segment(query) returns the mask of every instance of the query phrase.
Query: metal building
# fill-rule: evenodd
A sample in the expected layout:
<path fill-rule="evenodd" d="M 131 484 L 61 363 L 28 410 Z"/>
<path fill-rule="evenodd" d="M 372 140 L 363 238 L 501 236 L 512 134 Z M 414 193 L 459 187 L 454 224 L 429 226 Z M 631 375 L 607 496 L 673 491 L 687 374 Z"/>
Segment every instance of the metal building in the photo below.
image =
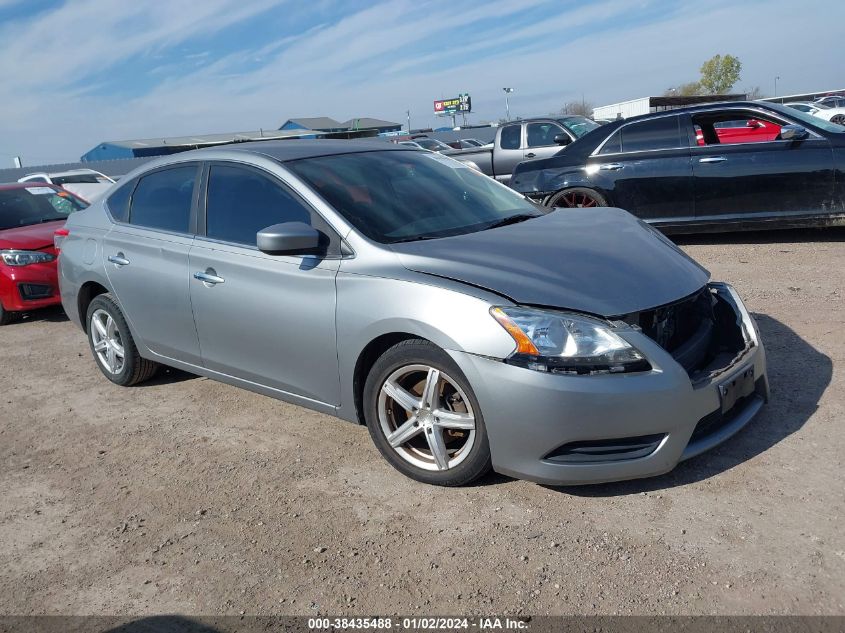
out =
<path fill-rule="evenodd" d="M 628 118 L 639 115 L 705 103 L 731 101 L 741 101 L 747 98 L 747 94 L 713 94 L 709 95 L 677 96 L 657 96 L 645 97 L 594 108 L 593 113 L 593 119 L 614 120 L 620 118 Z"/>

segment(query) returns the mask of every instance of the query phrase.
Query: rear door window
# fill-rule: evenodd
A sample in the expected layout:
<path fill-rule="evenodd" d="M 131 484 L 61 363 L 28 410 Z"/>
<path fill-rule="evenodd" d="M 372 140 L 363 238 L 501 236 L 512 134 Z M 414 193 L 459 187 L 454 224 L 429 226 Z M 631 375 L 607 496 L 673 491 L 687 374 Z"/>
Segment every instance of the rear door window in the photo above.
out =
<path fill-rule="evenodd" d="M 197 173 L 197 165 L 189 165 L 160 170 L 140 178 L 131 199 L 129 222 L 133 225 L 168 231 L 183 233 L 190 233 L 190 220 L 194 189 Z"/>
<path fill-rule="evenodd" d="M 678 116 L 666 116 L 634 123 L 621 128 L 621 151 L 628 152 L 669 149 L 675 149 L 687 145 L 681 145 Z"/>

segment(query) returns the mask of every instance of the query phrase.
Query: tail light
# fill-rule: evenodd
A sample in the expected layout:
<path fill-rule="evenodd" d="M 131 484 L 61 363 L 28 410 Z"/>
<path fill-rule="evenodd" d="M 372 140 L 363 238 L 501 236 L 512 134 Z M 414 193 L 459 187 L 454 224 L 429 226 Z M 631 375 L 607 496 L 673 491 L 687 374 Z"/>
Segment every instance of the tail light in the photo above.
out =
<path fill-rule="evenodd" d="M 54 245 L 56 250 L 60 252 L 61 250 L 61 246 L 65 239 L 69 236 L 70 232 L 68 228 L 63 227 L 58 229 L 54 233 Z"/>

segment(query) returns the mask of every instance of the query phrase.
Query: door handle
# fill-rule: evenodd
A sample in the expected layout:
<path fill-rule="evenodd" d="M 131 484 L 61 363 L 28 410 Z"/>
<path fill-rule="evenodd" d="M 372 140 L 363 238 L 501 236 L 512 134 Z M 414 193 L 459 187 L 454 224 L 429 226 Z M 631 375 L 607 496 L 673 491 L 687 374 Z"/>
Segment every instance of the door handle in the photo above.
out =
<path fill-rule="evenodd" d="M 195 272 L 193 275 L 194 278 L 208 285 L 214 285 L 224 283 L 225 279 L 216 275 L 214 269 L 209 269 L 204 272 Z"/>
<path fill-rule="evenodd" d="M 700 158 L 698 162 L 701 163 L 706 164 L 719 163 L 727 161 L 727 158 L 723 156 L 715 156 L 709 157 Z"/>
<path fill-rule="evenodd" d="M 112 255 L 108 257 L 108 261 L 120 267 L 125 266 L 130 264 L 130 260 L 126 259 L 122 253 L 118 253 L 117 255 Z"/>
<path fill-rule="evenodd" d="M 529 158 L 533 158 L 537 155 L 536 154 L 532 152 L 525 154 L 525 157 L 531 159 Z"/>
<path fill-rule="evenodd" d="M 610 163 L 608 164 L 601 164 L 599 167 L 600 170 L 613 171 L 621 170 L 625 166 L 620 163 Z"/>

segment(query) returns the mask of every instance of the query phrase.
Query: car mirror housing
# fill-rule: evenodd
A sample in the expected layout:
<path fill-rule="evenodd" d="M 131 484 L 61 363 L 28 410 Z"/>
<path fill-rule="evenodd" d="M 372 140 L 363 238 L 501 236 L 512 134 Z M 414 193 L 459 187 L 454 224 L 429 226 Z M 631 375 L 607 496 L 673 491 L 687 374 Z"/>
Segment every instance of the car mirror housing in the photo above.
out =
<path fill-rule="evenodd" d="M 792 124 L 782 126 L 780 134 L 782 140 L 802 140 L 808 138 L 809 134 L 807 129 L 800 125 Z"/>
<path fill-rule="evenodd" d="M 562 146 L 567 145 L 571 142 L 571 138 L 567 134 L 561 133 L 554 136 L 554 143 Z"/>
<path fill-rule="evenodd" d="M 257 246 L 260 251 L 272 255 L 296 255 L 315 254 L 320 246 L 320 233 L 309 225 L 302 222 L 287 222 L 266 227 L 257 233 Z"/>

